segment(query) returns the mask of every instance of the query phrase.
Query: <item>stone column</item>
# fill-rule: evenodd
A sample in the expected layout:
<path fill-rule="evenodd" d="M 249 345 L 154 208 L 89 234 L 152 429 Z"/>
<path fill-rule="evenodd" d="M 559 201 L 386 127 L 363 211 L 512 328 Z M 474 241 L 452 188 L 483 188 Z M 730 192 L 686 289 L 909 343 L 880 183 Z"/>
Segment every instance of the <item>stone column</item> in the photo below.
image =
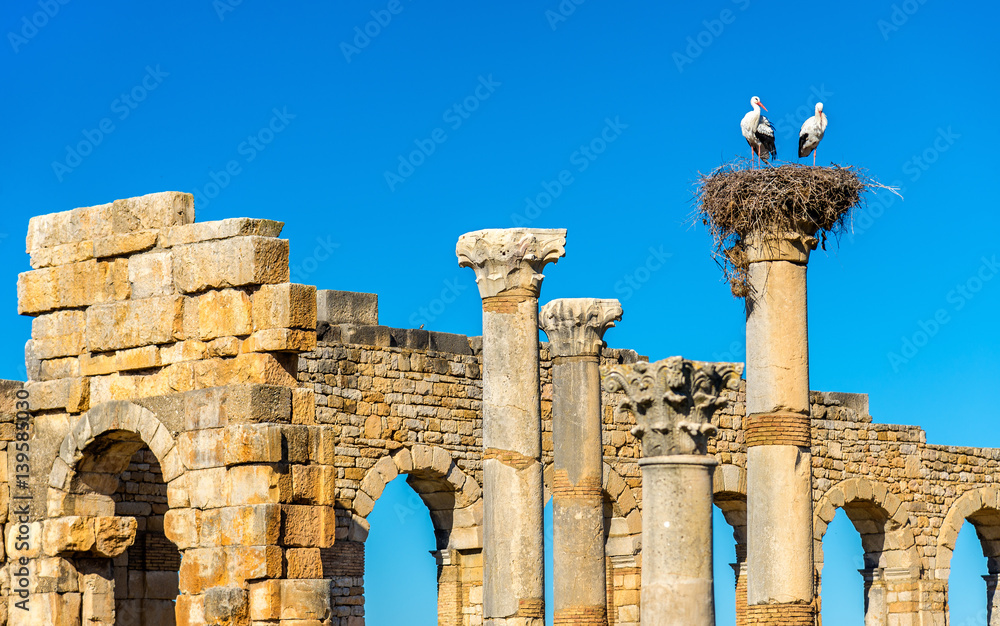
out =
<path fill-rule="evenodd" d="M 807 233 L 787 233 L 748 240 L 746 250 L 749 263 L 750 293 L 747 298 L 746 425 L 748 490 L 748 625 L 814 626 L 814 581 L 807 316 L 806 297 L 806 267 L 810 251 L 816 247 L 816 239 Z"/>
<path fill-rule="evenodd" d="M 538 298 L 545 265 L 563 256 L 566 230 L 521 229 L 481 230 L 460 236 L 456 250 L 460 266 L 473 268 L 483 302 L 483 365 L 484 615 L 485 626 L 544 626 L 543 518 L 543 494 L 538 347 Z"/>
<path fill-rule="evenodd" d="M 599 362 L 604 332 L 622 317 L 622 310 L 619 301 L 582 298 L 554 300 L 541 308 L 541 327 L 549 339 L 552 358 L 554 471 L 552 483 L 553 513 L 554 601 L 554 625 L 605 626 L 607 622 L 606 566 L 604 544 L 604 521 L 602 492 L 603 460 L 601 413 L 601 388 Z"/>
<path fill-rule="evenodd" d="M 605 376 L 606 390 L 623 391 L 626 399 L 621 407 L 633 410 L 637 424 L 631 432 L 641 440 L 643 457 L 639 462 L 642 472 L 642 550 L 641 621 L 643 626 L 715 626 L 714 601 L 712 523 L 714 457 L 707 454 L 707 440 L 717 429 L 711 422 L 713 414 L 728 402 L 719 396 L 724 388 L 738 382 L 742 367 L 738 364 L 718 364 L 702 363 L 672 357 L 651 364 L 643 362 L 612 367 Z"/>
<path fill-rule="evenodd" d="M 876 568 L 867 568 L 858 570 L 864 580 L 864 604 L 865 626 L 885 626 L 888 622 L 886 585 L 880 569 Z"/>
<path fill-rule="evenodd" d="M 992 573 L 983 577 L 986 583 L 987 611 L 987 622 L 988 626 L 996 626 L 1000 625 L 1000 595 L 996 594 L 998 579 L 1000 579 L 1000 574 Z"/>

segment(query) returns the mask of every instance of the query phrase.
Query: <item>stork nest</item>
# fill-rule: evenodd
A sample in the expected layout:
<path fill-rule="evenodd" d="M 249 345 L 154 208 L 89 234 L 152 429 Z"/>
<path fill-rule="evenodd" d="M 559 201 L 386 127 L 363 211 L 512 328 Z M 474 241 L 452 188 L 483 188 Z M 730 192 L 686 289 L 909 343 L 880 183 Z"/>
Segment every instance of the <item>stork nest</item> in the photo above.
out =
<path fill-rule="evenodd" d="M 854 166 L 818 167 L 787 163 L 780 166 L 751 169 L 749 159 L 740 159 L 721 166 L 707 175 L 700 175 L 695 199 L 696 209 L 694 217 L 709 227 L 714 242 L 713 255 L 731 286 L 733 295 L 741 299 L 751 294 L 747 275 L 749 264 L 743 242 L 752 234 L 795 232 L 815 233 L 825 250 L 828 233 L 837 237 L 851 228 L 851 217 L 854 209 L 864 205 L 864 192 L 876 187 L 896 191 L 879 183 L 868 175 L 866 171 Z"/>

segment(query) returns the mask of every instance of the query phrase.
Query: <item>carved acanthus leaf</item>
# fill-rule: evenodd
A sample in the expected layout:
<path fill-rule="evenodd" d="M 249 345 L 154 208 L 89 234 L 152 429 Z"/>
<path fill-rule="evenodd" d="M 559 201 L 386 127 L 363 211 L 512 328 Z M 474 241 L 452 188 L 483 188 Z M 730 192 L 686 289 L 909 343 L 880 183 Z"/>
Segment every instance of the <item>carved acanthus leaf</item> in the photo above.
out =
<path fill-rule="evenodd" d="M 615 326 L 615 321 L 622 319 L 622 309 L 618 300 L 605 300 L 589 298 L 555 299 L 540 309 L 539 325 L 549 339 L 550 344 L 549 348 L 553 357 L 587 355 L 599 355 L 604 344 L 603 335 L 608 328 Z"/>
<path fill-rule="evenodd" d="M 514 290 L 526 290 L 538 297 L 543 276 L 541 270 L 548 263 L 555 262 L 565 254 L 566 229 L 537 229 L 514 228 L 510 229 L 487 229 L 464 234 L 459 238 L 456 250 L 460 267 L 469 267 L 474 270 L 481 297 L 490 297 Z"/>
<path fill-rule="evenodd" d="M 716 428 L 712 423 L 713 415 L 729 402 L 721 395 L 725 388 L 737 388 L 744 365 L 735 363 L 711 363 L 686 360 L 680 357 L 671 357 L 654 363 L 641 362 L 610 367 L 603 372 L 604 388 L 610 392 L 623 392 L 625 398 L 620 407 L 633 411 L 637 424 L 631 432 L 641 440 L 644 457 L 684 454 L 706 454 L 708 437 L 715 435 Z"/>

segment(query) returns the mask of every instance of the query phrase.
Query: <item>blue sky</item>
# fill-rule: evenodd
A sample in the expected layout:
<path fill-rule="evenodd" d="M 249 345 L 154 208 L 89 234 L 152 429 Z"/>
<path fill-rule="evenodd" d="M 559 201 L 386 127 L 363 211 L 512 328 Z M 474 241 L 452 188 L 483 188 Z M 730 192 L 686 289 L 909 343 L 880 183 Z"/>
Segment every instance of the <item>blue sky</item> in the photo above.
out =
<path fill-rule="evenodd" d="M 883 192 L 837 245 L 815 254 L 809 268 L 812 388 L 869 393 L 876 421 L 923 424 L 932 443 L 1000 446 L 987 388 L 1000 353 L 995 313 L 1000 303 L 992 222 L 998 205 L 991 190 L 999 125 L 990 122 L 998 95 L 997 4 L 925 0 L 819 3 L 744 0 L 675 4 L 558 0 L 505 3 L 384 1 L 267 3 L 233 0 L 96 4 L 70 0 L 8 1 L 0 9 L 3 31 L 0 112 L 6 120 L 0 194 L 8 219 L 0 228 L 0 258 L 8 287 L 0 298 L 8 313 L 0 377 L 24 378 L 21 354 L 31 321 L 16 315 L 14 279 L 29 267 L 22 243 L 29 216 L 163 190 L 194 191 L 199 221 L 244 216 L 282 219 L 292 247 L 293 279 L 325 288 L 378 292 L 383 324 L 480 334 L 480 304 L 470 271 L 458 268 L 453 249 L 459 235 L 473 229 L 516 226 L 569 228 L 566 258 L 547 269 L 542 297 L 618 297 L 626 317 L 607 337 L 611 346 L 634 348 L 654 359 L 676 354 L 698 359 L 743 359 L 743 309 L 720 279 L 705 228 L 689 224 L 696 176 L 747 150 L 737 126 L 753 94 L 761 97 L 777 130 L 779 158 L 794 158 L 797 129 L 820 97 L 830 121 L 818 160 L 864 167 L 885 183 L 902 186 L 905 202 Z"/>

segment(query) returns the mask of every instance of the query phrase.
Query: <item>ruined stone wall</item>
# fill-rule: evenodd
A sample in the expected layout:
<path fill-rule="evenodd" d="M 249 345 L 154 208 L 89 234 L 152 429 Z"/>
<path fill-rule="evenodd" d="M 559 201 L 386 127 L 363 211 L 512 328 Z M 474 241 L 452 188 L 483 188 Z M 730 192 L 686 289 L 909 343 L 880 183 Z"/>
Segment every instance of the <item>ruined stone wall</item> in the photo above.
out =
<path fill-rule="evenodd" d="M 18 277 L 19 312 L 35 318 L 25 352 L 29 381 L 0 383 L 0 525 L 5 524 L 0 624 L 217 624 L 361 626 L 364 622 L 364 552 L 369 516 L 387 483 L 402 474 L 427 506 L 435 530 L 439 625 L 476 626 L 482 623 L 482 399 L 481 340 L 461 335 L 378 326 L 377 297 L 288 284 L 288 242 L 278 239 L 281 223 L 243 218 L 195 224 L 190 195 L 166 192 L 32 219 L 27 242 L 33 269 Z M 944 626 L 951 552 L 964 520 L 977 527 L 991 575 L 1000 572 L 1000 490 L 994 485 L 1000 450 L 929 445 L 920 427 L 873 424 L 863 394 L 811 393 L 814 518 L 818 580 L 822 585 L 822 538 L 837 509 L 843 509 L 863 539 L 869 624 Z M 636 626 L 639 621 L 641 482 L 634 416 L 620 408 L 622 396 L 604 392 L 603 443 L 609 618 L 613 626 Z M 714 478 L 715 501 L 731 526 L 737 555 L 735 584 L 738 607 L 745 607 L 746 503 L 745 394 L 729 390 L 729 405 L 715 417 L 719 431 L 709 447 L 720 463 Z M 543 462 L 552 466 L 551 361 L 546 343 L 540 346 Z M 20 483 L 15 422 L 19 392 L 30 405 L 30 472 Z M 605 350 L 603 365 L 641 360 L 632 350 Z M 13 607 L 23 578 L 32 604 L 28 612 Z M 21 557 L 29 561 L 29 576 L 16 574 Z"/>

